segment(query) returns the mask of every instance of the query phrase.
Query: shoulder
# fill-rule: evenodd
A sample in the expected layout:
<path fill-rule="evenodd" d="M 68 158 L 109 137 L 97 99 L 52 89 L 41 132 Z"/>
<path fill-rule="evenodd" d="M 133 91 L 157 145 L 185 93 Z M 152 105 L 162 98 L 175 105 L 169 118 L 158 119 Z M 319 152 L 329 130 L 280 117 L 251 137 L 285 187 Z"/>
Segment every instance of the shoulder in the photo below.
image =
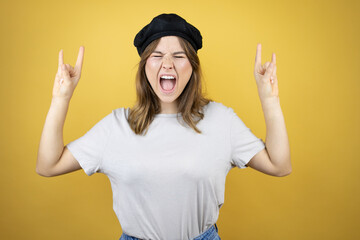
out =
<path fill-rule="evenodd" d="M 127 112 L 126 108 L 116 108 L 118 109 L 114 109 L 106 115 L 101 118 L 100 121 L 98 121 L 96 125 L 107 126 L 111 126 L 115 123 L 113 122 L 117 122 L 121 121 L 121 122 L 125 119 L 126 113 Z"/>
<path fill-rule="evenodd" d="M 112 115 L 113 115 L 115 129 L 122 129 L 128 131 L 132 131 L 129 125 L 128 118 L 130 112 L 130 108 L 128 107 L 122 107 L 115 109 L 112 111 Z"/>
<path fill-rule="evenodd" d="M 232 119 L 234 114 L 234 112 L 232 108 L 227 106 L 220 102 L 212 101 L 211 101 L 205 106 L 204 112 L 205 118 L 209 121 L 217 123 L 215 124 L 221 123 L 225 123 L 223 124 L 227 126 L 230 125 Z"/>
<path fill-rule="evenodd" d="M 210 101 L 206 106 L 205 113 L 209 115 L 214 114 L 220 114 L 225 116 L 229 116 L 230 115 L 234 112 L 232 108 L 227 106 L 222 103 L 214 101 Z"/>
<path fill-rule="evenodd" d="M 113 109 L 111 115 L 112 113 L 112 116 L 116 119 L 120 120 L 125 119 L 127 119 L 128 114 L 130 109 L 125 107 L 121 107 L 119 108 Z"/>

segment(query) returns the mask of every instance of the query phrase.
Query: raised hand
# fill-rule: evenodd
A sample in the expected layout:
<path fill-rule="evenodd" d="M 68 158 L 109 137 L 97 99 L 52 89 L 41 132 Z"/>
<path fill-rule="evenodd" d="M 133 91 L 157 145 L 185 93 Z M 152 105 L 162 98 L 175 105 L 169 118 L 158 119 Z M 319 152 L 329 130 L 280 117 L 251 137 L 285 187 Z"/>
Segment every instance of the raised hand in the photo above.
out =
<path fill-rule="evenodd" d="M 68 64 L 64 64 L 63 57 L 63 50 L 60 50 L 59 57 L 58 70 L 56 74 L 55 79 L 53 90 L 53 98 L 62 98 L 70 100 L 81 76 L 81 72 L 82 68 L 84 53 L 84 46 L 80 46 L 78 56 L 75 67 Z"/>
<path fill-rule="evenodd" d="M 261 101 L 266 100 L 270 98 L 278 97 L 278 83 L 276 73 L 276 57 L 274 52 L 272 55 L 272 61 L 270 62 L 265 62 L 262 66 L 261 63 L 261 46 L 260 42 L 257 46 L 256 56 L 255 60 L 254 75 L 258 89 L 259 96 Z"/>

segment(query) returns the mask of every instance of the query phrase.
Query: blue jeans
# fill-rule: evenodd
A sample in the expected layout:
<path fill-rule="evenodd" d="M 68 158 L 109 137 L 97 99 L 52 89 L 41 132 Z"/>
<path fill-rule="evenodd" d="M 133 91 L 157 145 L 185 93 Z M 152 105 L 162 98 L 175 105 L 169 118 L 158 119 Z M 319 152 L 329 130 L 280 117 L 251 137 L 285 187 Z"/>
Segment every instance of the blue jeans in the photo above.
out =
<path fill-rule="evenodd" d="M 194 240 L 221 240 L 220 236 L 218 234 L 218 228 L 216 224 L 216 223 L 206 231 L 201 234 L 193 239 Z M 123 232 L 119 240 L 141 240 L 138 238 L 129 236 L 124 233 Z"/>

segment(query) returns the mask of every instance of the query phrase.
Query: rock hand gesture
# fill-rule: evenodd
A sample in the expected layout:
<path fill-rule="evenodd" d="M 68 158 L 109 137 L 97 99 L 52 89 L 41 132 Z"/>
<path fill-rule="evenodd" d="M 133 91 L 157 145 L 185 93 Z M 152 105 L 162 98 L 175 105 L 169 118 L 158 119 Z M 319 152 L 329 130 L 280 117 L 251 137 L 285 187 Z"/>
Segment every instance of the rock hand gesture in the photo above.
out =
<path fill-rule="evenodd" d="M 53 90 L 53 98 L 59 98 L 63 99 L 70 100 L 73 94 L 74 90 L 77 85 L 81 75 L 84 53 L 84 46 L 80 46 L 77 60 L 75 68 L 68 64 L 64 64 L 63 57 L 63 50 L 60 50 L 59 57 L 58 70 L 56 74 L 55 79 Z"/>
<path fill-rule="evenodd" d="M 278 97 L 278 83 L 276 73 L 276 57 L 274 52 L 272 55 L 272 59 L 271 63 L 269 62 L 265 62 L 262 66 L 261 63 L 261 46 L 260 42 L 257 46 L 256 56 L 255 60 L 254 75 L 258 89 L 259 96 L 261 101 L 267 100 L 272 98 L 274 97 Z"/>

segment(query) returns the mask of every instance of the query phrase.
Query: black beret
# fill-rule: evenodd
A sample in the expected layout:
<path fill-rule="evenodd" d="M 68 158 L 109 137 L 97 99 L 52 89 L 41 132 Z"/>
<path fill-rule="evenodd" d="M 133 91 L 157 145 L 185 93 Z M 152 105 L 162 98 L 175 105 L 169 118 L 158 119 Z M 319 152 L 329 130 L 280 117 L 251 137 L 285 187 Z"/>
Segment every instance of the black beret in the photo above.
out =
<path fill-rule="evenodd" d="M 181 17 L 175 14 L 171 13 L 172 14 L 163 14 L 156 16 L 158 17 L 153 18 L 151 22 L 140 30 L 135 37 L 134 41 L 134 45 L 137 49 L 138 53 L 140 56 L 147 46 L 153 41 L 164 36 L 178 36 L 183 38 L 189 42 L 197 53 L 197 50 L 202 48 L 202 37 L 199 30 L 185 20 Z"/>

